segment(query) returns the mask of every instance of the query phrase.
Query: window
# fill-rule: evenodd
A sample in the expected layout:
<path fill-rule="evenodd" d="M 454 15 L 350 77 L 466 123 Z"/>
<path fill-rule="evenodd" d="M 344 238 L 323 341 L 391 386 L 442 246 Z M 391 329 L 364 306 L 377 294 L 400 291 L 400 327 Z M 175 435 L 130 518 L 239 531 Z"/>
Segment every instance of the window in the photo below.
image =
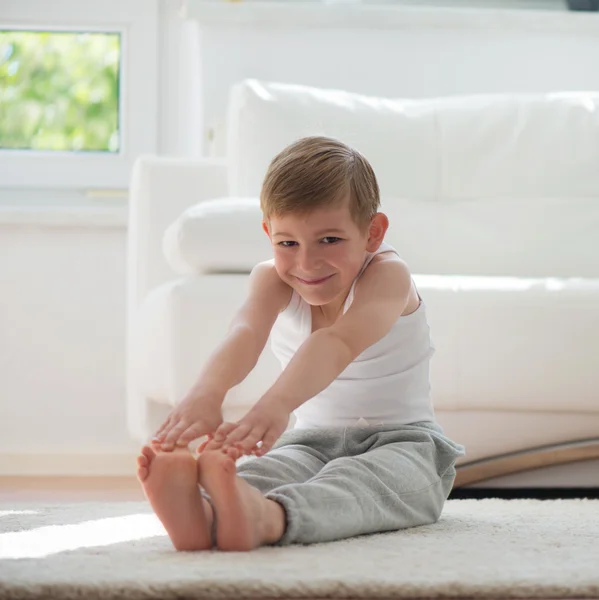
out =
<path fill-rule="evenodd" d="M 0 81 L 4 91 L 0 99 L 0 148 L 22 150 L 119 152 L 119 88 L 120 34 L 22 31 L 0 31 Z"/>
<path fill-rule="evenodd" d="M 140 154 L 155 153 L 157 149 L 157 0 L 65 0 L 60 3 L 49 3 L 43 0 L 21 0 L 3 7 L 3 21 L 0 25 L 0 188 L 107 189 L 127 189 L 132 164 Z"/>

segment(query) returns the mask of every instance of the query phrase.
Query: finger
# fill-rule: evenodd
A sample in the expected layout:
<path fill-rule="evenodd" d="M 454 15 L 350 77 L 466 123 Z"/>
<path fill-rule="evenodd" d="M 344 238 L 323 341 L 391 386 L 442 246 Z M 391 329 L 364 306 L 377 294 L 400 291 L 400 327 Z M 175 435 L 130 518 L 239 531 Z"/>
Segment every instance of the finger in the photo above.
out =
<path fill-rule="evenodd" d="M 229 448 L 233 449 L 238 452 L 239 456 L 247 455 L 251 455 L 252 454 L 252 450 L 246 450 L 239 441 L 233 445 L 229 445 L 225 446 L 225 449 L 229 449 Z"/>
<path fill-rule="evenodd" d="M 244 453 L 250 453 L 251 451 L 262 438 L 265 432 L 265 428 L 254 428 L 247 436 L 238 443 L 241 447 Z"/>
<path fill-rule="evenodd" d="M 273 432 L 269 430 L 263 437 L 261 446 L 258 451 L 258 455 L 262 456 L 272 449 L 278 438 L 278 436 Z"/>
<path fill-rule="evenodd" d="M 214 439 L 217 441 L 224 441 L 231 432 L 239 426 L 234 423 L 222 423 L 219 427 L 214 434 Z"/>
<path fill-rule="evenodd" d="M 188 428 L 188 424 L 185 422 L 180 422 L 173 427 L 168 433 L 164 439 L 162 443 L 162 448 L 172 448 L 176 443 L 180 435 L 184 431 Z"/>
<path fill-rule="evenodd" d="M 206 432 L 203 427 L 199 424 L 195 423 L 182 432 L 179 437 L 176 443 L 179 446 L 185 446 L 194 440 L 199 438 L 206 434 Z"/>
<path fill-rule="evenodd" d="M 248 423 L 240 424 L 226 436 L 225 443 L 232 445 L 242 441 L 248 434 L 252 430 L 253 426 Z"/>
<path fill-rule="evenodd" d="M 157 440 L 161 440 L 163 438 L 170 427 L 172 420 L 173 420 L 171 415 L 170 414 L 167 418 L 159 428 L 156 432 L 153 438 L 153 439 Z"/>
<path fill-rule="evenodd" d="M 216 430 L 214 433 L 214 439 L 223 439 L 232 431 L 239 425 L 235 423 L 222 423 Z"/>
<path fill-rule="evenodd" d="M 204 449 L 204 450 L 209 451 L 222 449 L 223 447 L 223 442 L 215 440 L 209 440 L 206 445 Z"/>
<path fill-rule="evenodd" d="M 258 443 L 251 449 L 250 454 L 257 456 L 259 456 L 260 449 L 261 447 L 260 443 Z"/>
<path fill-rule="evenodd" d="M 166 428 L 167 427 L 169 422 L 170 422 L 170 415 L 169 415 L 156 430 L 155 433 L 155 437 L 159 436 Z"/>

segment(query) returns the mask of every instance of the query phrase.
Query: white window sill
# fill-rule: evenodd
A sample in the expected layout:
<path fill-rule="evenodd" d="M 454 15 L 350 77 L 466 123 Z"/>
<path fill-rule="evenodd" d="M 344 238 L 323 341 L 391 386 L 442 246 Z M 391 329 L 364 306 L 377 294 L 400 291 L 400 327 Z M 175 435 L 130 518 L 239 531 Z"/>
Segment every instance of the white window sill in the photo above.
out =
<path fill-rule="evenodd" d="M 96 207 L 56 206 L 28 206 L 24 207 L 12 206 L 2 206 L 0 210 L 0 226 L 31 226 L 71 228 L 87 227 L 102 228 L 126 228 L 128 219 L 128 208 L 124 206 Z"/>

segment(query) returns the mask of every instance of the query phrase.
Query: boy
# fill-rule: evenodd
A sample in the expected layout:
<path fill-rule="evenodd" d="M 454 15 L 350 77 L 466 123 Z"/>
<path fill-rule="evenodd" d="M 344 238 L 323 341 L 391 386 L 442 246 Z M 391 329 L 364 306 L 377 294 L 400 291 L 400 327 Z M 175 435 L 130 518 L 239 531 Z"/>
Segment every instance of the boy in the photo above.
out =
<path fill-rule="evenodd" d="M 274 158 L 265 177 L 261 193 L 263 228 L 273 244 L 274 260 L 257 265 L 251 273 L 249 296 L 232 321 L 227 337 L 203 367 L 195 386 L 172 412 L 138 459 L 138 476 L 152 506 L 177 549 L 247 550 L 266 544 L 314 543 L 432 523 L 438 519 L 455 477 L 455 462 L 464 449 L 445 437 L 435 418 L 430 396 L 429 362 L 433 352 L 424 306 L 405 263 L 384 240 L 389 221 L 381 211 L 377 181 L 369 162 L 359 153 L 335 139 L 312 137 L 298 140 Z M 269 336 L 284 369 L 273 385 L 238 424 L 222 423 L 221 407 L 226 391 L 243 380 L 256 364 Z M 208 435 L 196 460 L 184 446 L 203 435 Z M 285 432 L 292 412 L 297 420 L 293 429 Z M 238 457 L 251 454 L 256 456 L 236 466 Z"/>

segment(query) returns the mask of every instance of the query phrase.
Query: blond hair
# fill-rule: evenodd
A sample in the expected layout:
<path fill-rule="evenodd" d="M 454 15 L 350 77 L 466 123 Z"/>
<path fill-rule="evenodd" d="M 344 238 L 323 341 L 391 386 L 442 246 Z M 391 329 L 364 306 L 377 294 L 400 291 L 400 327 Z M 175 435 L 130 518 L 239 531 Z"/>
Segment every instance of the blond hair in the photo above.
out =
<path fill-rule="evenodd" d="M 354 149 L 335 139 L 319 136 L 313 136 L 300 139 L 285 148 L 272 161 L 265 176 L 260 196 L 260 203 L 265 219 L 290 213 L 306 213 L 318 208 L 337 205 L 345 198 L 349 197 L 349 209 L 353 220 L 361 228 L 367 227 L 380 205 L 379 187 L 373 169 L 365 157 Z"/>

